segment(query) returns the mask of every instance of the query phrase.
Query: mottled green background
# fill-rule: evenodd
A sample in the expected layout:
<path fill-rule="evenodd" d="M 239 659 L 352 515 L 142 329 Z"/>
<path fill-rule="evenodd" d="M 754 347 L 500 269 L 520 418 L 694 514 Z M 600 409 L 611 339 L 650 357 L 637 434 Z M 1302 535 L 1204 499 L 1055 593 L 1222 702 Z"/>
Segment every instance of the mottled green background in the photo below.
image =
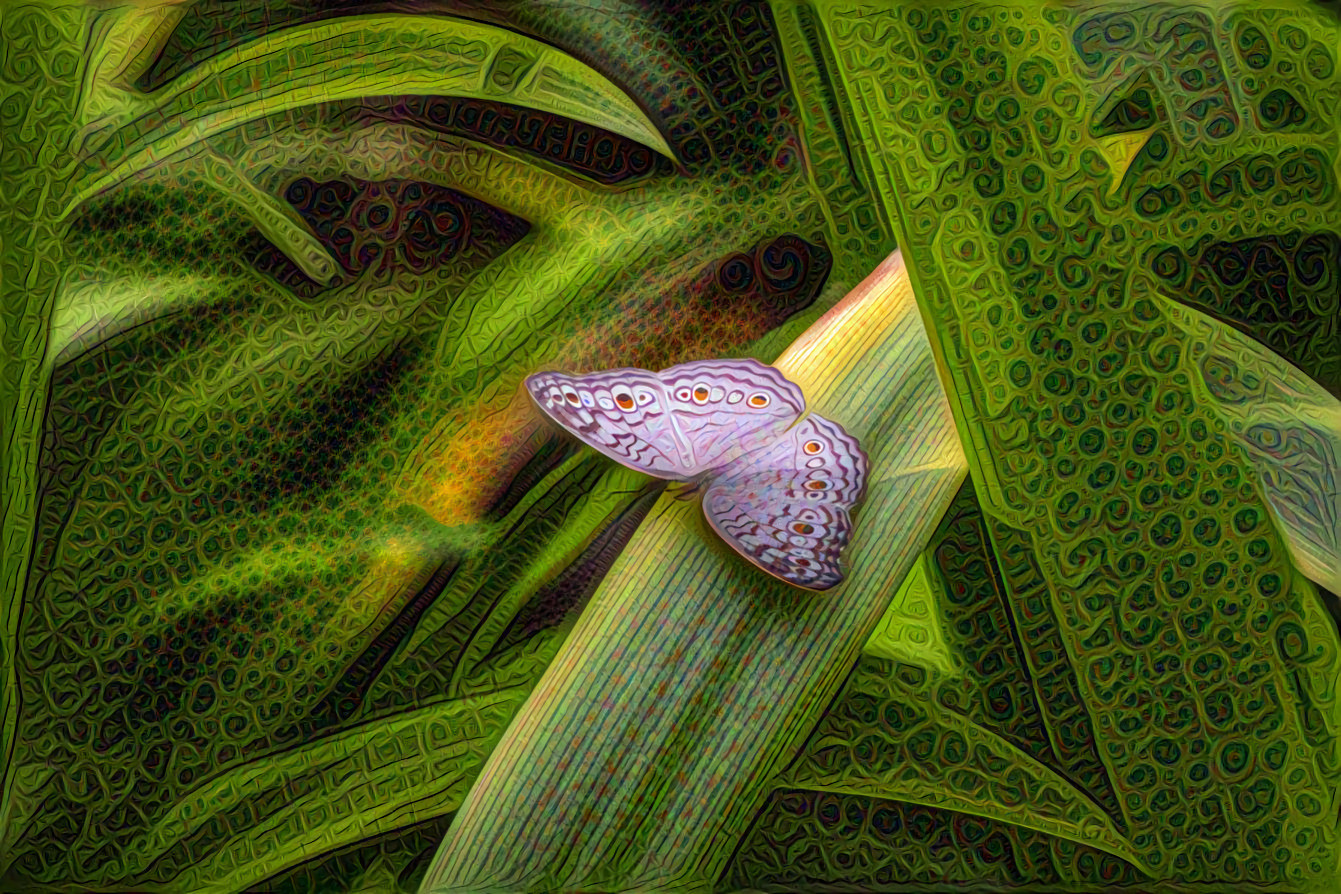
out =
<path fill-rule="evenodd" d="M 1325 892 L 1338 886 L 1337 596 L 1341 564 L 1341 198 L 1338 194 L 1341 20 L 1329 3 L 526 2 L 13 3 L 0 6 L 0 248 L 4 558 L 0 620 L 0 891 L 190 892 L 1191 890 Z M 746 568 L 726 549 L 649 556 L 648 527 L 676 508 L 657 482 L 616 466 L 544 425 L 519 390 L 526 374 L 750 355 L 770 362 L 899 247 L 924 324 L 886 338 L 841 381 L 813 356 L 805 370 L 868 441 L 879 486 L 858 516 L 853 579 L 825 597 L 787 589 Z M 892 434 L 949 408 L 922 446 L 962 449 L 968 475 L 923 480 Z M 632 593 L 614 563 L 680 568 Z M 592 712 L 545 727 L 539 718 L 586 695 Z M 838 640 L 812 619 L 860 603 Z M 578 685 L 558 654 L 599 676 Z M 637 635 L 589 619 L 625 615 Z"/>

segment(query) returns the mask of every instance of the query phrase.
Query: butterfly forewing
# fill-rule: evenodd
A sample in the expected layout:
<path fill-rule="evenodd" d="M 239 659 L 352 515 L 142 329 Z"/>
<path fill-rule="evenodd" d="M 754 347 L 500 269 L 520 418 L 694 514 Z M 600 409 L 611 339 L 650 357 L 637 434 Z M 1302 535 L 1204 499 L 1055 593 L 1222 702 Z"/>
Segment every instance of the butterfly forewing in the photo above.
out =
<path fill-rule="evenodd" d="M 555 373 L 539 373 L 526 379 L 526 387 L 535 401 L 548 416 L 584 442 L 622 464 L 660 478 L 687 480 L 698 473 L 692 450 L 672 421 L 664 387 L 656 374 L 640 369 L 624 368 L 577 376 Z"/>
<path fill-rule="evenodd" d="M 767 572 L 796 585 L 815 590 L 829 589 L 844 578 L 840 557 L 853 529 L 849 512 L 864 495 L 868 461 L 858 442 L 835 422 L 813 414 L 783 434 L 772 446 L 739 458 L 721 470 L 703 496 L 703 509 L 708 520 L 728 544 Z"/>
<path fill-rule="evenodd" d="M 692 450 L 694 468 L 700 472 L 721 467 L 736 457 L 768 446 L 805 411 L 805 400 L 801 390 L 775 369 L 752 359 L 747 358 L 690 362 L 663 370 L 658 375 L 665 388 L 672 421 Z"/>
<path fill-rule="evenodd" d="M 551 418 L 585 442 L 623 464 L 659 477 L 687 480 L 773 442 L 805 409 L 802 391 L 774 369 L 750 358 L 685 363 L 657 373 L 631 367 L 581 375 L 540 372 L 525 381 L 534 400 Z"/>

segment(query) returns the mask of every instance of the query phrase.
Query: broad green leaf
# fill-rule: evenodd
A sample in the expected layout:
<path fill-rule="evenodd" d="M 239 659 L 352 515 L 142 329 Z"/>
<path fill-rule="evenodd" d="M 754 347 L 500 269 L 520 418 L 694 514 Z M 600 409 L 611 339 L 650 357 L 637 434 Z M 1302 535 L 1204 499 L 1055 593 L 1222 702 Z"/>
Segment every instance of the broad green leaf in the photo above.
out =
<path fill-rule="evenodd" d="M 789 101 L 719 106 L 714 33 L 662 42 L 658 13 L 603 4 L 510 5 L 516 31 L 440 16 L 353 16 L 306 22 L 227 49 L 148 95 L 132 87 L 188 7 L 151 3 L 4 7 L 0 147 L 4 372 L 4 586 L 0 622 L 0 887 L 114 890 L 269 890 L 290 871 L 452 814 L 523 696 L 542 680 L 490 766 L 516 780 L 482 779 L 448 839 L 456 879 L 499 877 L 469 859 L 496 853 L 539 880 L 708 889 L 735 846 L 762 831 L 755 808 L 784 780 L 999 817 L 1015 800 L 927 764 L 906 778 L 813 758 L 800 745 L 862 646 L 899 627 L 898 657 L 943 674 L 959 657 L 928 654 L 946 581 L 918 542 L 970 464 L 1057 758 L 1054 764 L 930 696 L 872 683 L 1001 761 L 1013 761 L 1041 797 L 1013 819 L 1063 845 L 1087 836 L 1158 878 L 1186 879 L 1224 859 L 1210 885 L 1295 873 L 1289 889 L 1334 879 L 1333 775 L 1335 636 L 1297 567 L 1324 585 L 1335 579 L 1336 401 L 1319 386 L 1327 346 L 1276 356 L 1189 309 L 1156 258 L 1169 245 L 1208 268 L 1202 248 L 1335 230 L 1335 23 L 1308 7 L 868 4 L 773 4 L 799 129 L 764 133 L 761 166 L 713 167 L 714 153 Z M 819 408 L 880 443 L 885 470 L 859 516 L 853 581 L 827 602 L 766 584 L 710 533 L 694 503 L 661 502 L 576 629 L 580 577 L 597 577 L 652 500 L 640 477 L 566 448 L 518 494 L 501 489 L 548 435 L 519 387 L 527 372 L 746 354 L 770 359 L 887 252 L 897 229 L 933 339 L 891 334 L 911 307 L 854 327 L 901 356 L 869 376 L 843 372 L 863 346 L 851 336 L 790 368 Z M 357 122 L 340 107 L 419 93 L 482 97 L 599 125 L 665 154 L 695 122 L 667 118 L 697 90 L 717 144 L 676 171 L 605 188 L 550 162 L 397 121 Z M 433 272 L 346 270 L 286 190 L 302 179 L 440 188 L 493 207 L 464 216 L 484 237 Z M 749 320 L 703 330 L 684 294 L 720 261 L 790 231 L 833 252 L 833 276 L 816 305 L 766 333 Z M 1170 421 L 1142 481 L 1109 478 L 1133 453 L 1087 458 L 1076 418 L 1132 409 Z M 1218 528 L 1184 522 L 1177 547 L 1148 545 L 1176 530 L 1140 502 L 1146 484 L 1170 484 L 1170 462 L 1219 487 Z M 298 295 L 249 264 L 259 240 L 322 291 Z M 1035 297 L 1071 328 L 1038 344 L 1012 328 Z M 303 487 L 306 455 L 326 460 L 323 427 L 345 446 L 333 479 Z M 1112 393 L 1054 395 L 1046 377 L 1072 375 L 1081 389 L 1117 361 Z M 919 460 L 900 438 L 953 445 L 950 406 L 969 454 Z M 737 16 L 728 30 L 766 69 L 773 39 Z M 391 861 L 344 881 L 381 891 L 405 884 Z M 1045 290 L 1018 279 L 1017 234 L 1042 264 Z M 431 717 L 480 735 L 417 746 Z M 573 592 L 564 620 L 525 626 L 564 587 Z M 1074 319 L 1089 296 L 1114 350 Z M 1169 793 L 1209 771 L 1190 815 Z M 1122 575 L 1147 558 L 1158 603 Z M 1097 283 L 1073 282 L 1087 251 L 1105 258 Z M 1137 519 L 1102 530 L 1117 493 Z M 564 727 L 570 706 L 592 712 L 593 732 Z M 362 405 L 364 416 L 331 415 L 321 401 Z M 1074 506 L 1054 505 L 1071 480 L 1085 479 Z M 391 742 L 407 747 L 404 762 L 376 767 Z M 1185 720 L 1206 735 L 1149 732 Z M 952 403 L 934 385 L 929 344 Z M 1167 392 L 1129 378 L 1139 366 Z M 565 658 L 540 677 L 570 631 Z M 908 399 L 871 417 L 872 401 Z"/>
<path fill-rule="evenodd" d="M 1331 803 L 1337 777 L 1337 632 L 1312 590 L 1297 577 L 1255 465 L 1223 422 L 1221 401 L 1208 393 L 1189 338 L 1161 296 L 1178 274 L 1160 259 L 1210 243 L 1247 253 L 1256 240 L 1290 240 L 1296 231 L 1333 233 L 1341 194 L 1335 181 L 1336 134 L 1304 106 L 1302 124 L 1282 118 L 1273 95 L 1334 97 L 1337 22 L 1323 11 L 1287 3 L 1132 7 L 1097 3 L 862 6 L 827 0 L 816 7 L 836 64 L 846 109 L 904 249 L 1003 570 L 1015 618 L 1041 689 L 1041 704 L 1063 760 L 1086 763 L 1115 794 L 1108 811 L 1150 871 L 1174 884 L 1259 884 L 1313 891 L 1333 884 L 1337 836 Z M 1146 132 L 1139 151 L 1114 151 L 1114 134 Z M 1311 59 L 1307 75 L 1291 61 L 1267 68 L 1264 59 L 1301 56 Z M 1187 779 L 1222 780 L 1190 790 Z"/>
<path fill-rule="evenodd" d="M 454 810 L 502 729 L 526 695 L 527 687 L 521 686 L 444 703 L 297 747 L 282 755 L 216 775 L 187 793 L 121 856 L 128 875 L 140 875 L 164 858 L 188 863 L 180 874 L 159 885 L 144 885 L 141 890 L 209 892 L 236 892 L 313 855 Z M 262 819 L 253 825 L 238 822 L 250 813 Z M 201 832 L 239 828 L 218 837 Z"/>
<path fill-rule="evenodd" d="M 118 123 L 132 117 L 146 105 L 143 96 L 132 88 L 133 83 L 154 61 L 191 4 L 191 0 L 144 0 L 131 9 L 124 9 L 99 16 L 93 26 L 93 37 L 87 50 L 89 75 L 84 81 L 79 106 L 79 119 L 84 131 L 84 149 L 100 130 L 116 127 Z"/>
<path fill-rule="evenodd" d="M 1190 362 L 1196 365 L 1199 398 L 1217 412 L 1250 461 L 1295 565 L 1310 578 L 1335 593 L 1341 593 L 1341 403 L 1324 388 L 1264 346 L 1235 329 L 1189 307 L 1165 300 L 1162 307 L 1184 334 Z"/>
<path fill-rule="evenodd" d="M 584 887 L 689 890 L 710 885 L 778 769 L 840 683 L 921 548 L 962 475 L 962 455 L 947 413 L 936 410 L 939 387 L 929 357 L 913 348 L 923 336 L 912 293 L 897 252 L 784 352 L 775 365 L 805 390 L 810 407 L 836 419 L 861 439 L 872 459 L 871 479 L 850 549 L 851 578 L 835 591 L 814 595 L 762 576 L 711 534 L 698 505 L 663 496 L 612 569 L 465 801 L 421 888 L 427 894 L 448 891 L 572 890 Z"/>

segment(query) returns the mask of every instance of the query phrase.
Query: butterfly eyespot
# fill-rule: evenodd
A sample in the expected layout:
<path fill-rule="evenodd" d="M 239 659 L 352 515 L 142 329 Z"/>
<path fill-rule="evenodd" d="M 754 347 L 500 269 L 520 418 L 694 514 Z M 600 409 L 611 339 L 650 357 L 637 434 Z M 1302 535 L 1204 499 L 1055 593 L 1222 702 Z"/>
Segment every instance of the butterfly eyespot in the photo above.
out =
<path fill-rule="evenodd" d="M 618 407 L 623 410 L 630 410 L 634 408 L 635 404 L 633 396 L 626 392 L 621 392 L 614 395 L 614 399 Z"/>
<path fill-rule="evenodd" d="M 806 535 L 808 535 L 814 532 L 814 526 L 803 522 L 796 522 L 791 525 L 791 529 L 796 533 Z"/>
<path fill-rule="evenodd" d="M 693 393 L 693 398 L 696 403 L 703 403 L 709 398 L 709 389 L 704 385 L 700 384 L 695 386 Z"/>
<path fill-rule="evenodd" d="M 647 391 L 639 391 L 636 396 L 637 402 L 642 405 L 645 405 L 653 402 L 655 398 L 651 392 Z"/>
<path fill-rule="evenodd" d="M 805 489 L 813 491 L 821 491 L 827 489 L 828 485 L 827 482 L 820 480 L 806 481 L 803 486 Z"/>
<path fill-rule="evenodd" d="M 726 400 L 728 404 L 737 404 L 742 400 L 744 396 L 742 392 L 738 391 L 732 391 L 727 395 Z"/>
<path fill-rule="evenodd" d="M 751 407 L 758 408 L 763 408 L 768 406 L 770 402 L 769 395 L 762 393 L 757 393 L 750 396 L 747 402 Z"/>
<path fill-rule="evenodd" d="M 792 562 L 797 565 L 803 567 L 808 568 L 813 564 L 809 559 L 792 557 Z"/>
<path fill-rule="evenodd" d="M 805 443 L 803 448 L 805 452 L 810 455 L 814 455 L 820 453 L 823 448 L 823 443 L 817 440 L 812 440 Z"/>
<path fill-rule="evenodd" d="M 564 391 L 564 396 L 568 404 L 574 407 L 581 406 L 582 402 L 580 397 L 576 391 L 570 389 Z"/>
<path fill-rule="evenodd" d="M 690 389 L 686 387 L 682 387 L 676 391 L 675 395 L 677 399 L 684 402 L 688 402 L 691 398 L 691 393 Z"/>

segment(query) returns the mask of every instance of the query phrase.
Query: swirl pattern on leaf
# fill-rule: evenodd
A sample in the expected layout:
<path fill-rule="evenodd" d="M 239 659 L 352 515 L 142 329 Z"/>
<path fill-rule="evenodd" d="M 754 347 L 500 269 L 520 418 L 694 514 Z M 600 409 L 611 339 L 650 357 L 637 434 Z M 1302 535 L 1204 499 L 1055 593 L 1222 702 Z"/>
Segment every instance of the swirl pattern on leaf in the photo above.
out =
<path fill-rule="evenodd" d="M 859 16 L 846 4 L 825 13 L 850 93 L 864 103 L 854 120 L 888 172 L 886 188 L 902 215 L 900 240 L 919 275 L 919 300 L 959 385 L 960 424 L 972 430 L 1010 611 L 1029 650 L 1039 704 L 1064 771 L 1103 806 L 1157 872 L 1191 883 L 1317 885 L 1329 870 L 1334 837 L 1315 833 L 1323 811 L 1313 791 L 1333 789 L 1336 776 L 1316 750 L 1290 752 L 1288 742 L 1331 740 L 1337 724 L 1329 675 L 1337 665 L 1336 630 L 1293 572 L 1243 453 L 1234 450 L 1214 408 L 1202 402 L 1181 334 L 1151 295 L 1187 298 L 1195 276 L 1202 306 L 1239 301 L 1238 326 L 1259 327 L 1322 380 L 1331 375 L 1314 359 L 1332 346 L 1303 347 L 1332 325 L 1334 289 L 1311 294 L 1288 255 L 1308 242 L 1307 278 L 1323 283 L 1338 204 L 1334 159 L 1312 136 L 1314 110 L 1336 108 L 1335 25 L 1324 16 L 1242 6 L 1220 11 L 1173 7 L 1045 9 L 911 6 Z M 1208 781 L 1223 762 L 1241 802 Z M 1250 771 L 1224 750 L 1227 736 L 1255 757 Z M 890 69 L 890 56 L 918 60 L 919 66 Z"/>

